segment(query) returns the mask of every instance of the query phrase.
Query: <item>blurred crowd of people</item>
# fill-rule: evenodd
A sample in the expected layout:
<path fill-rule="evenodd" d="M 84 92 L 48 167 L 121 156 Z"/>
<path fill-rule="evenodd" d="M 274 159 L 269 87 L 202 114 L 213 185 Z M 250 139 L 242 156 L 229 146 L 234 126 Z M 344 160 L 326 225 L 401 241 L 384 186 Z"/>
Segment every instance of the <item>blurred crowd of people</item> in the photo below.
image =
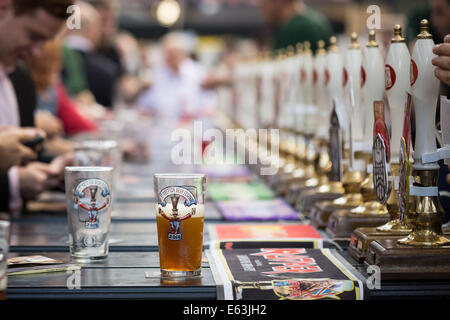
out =
<path fill-rule="evenodd" d="M 0 0 L 0 137 L 0 212 L 17 213 L 21 212 L 25 201 L 34 198 L 45 191 L 61 188 L 64 167 L 73 163 L 74 143 L 66 137 L 86 133 L 95 133 L 99 128 L 98 121 L 114 117 L 111 109 L 118 98 L 122 77 L 128 75 L 128 66 L 116 42 L 117 24 L 117 9 L 112 1 L 75 2 L 81 9 L 80 23 L 81 28 L 70 30 L 65 26 L 70 15 L 67 8 L 75 3 L 71 0 L 51 0 L 39 1 L 17 0 Z"/>
<path fill-rule="evenodd" d="M 146 115 L 173 118 L 193 117 L 212 106 L 211 94 L 201 85 L 206 76 L 206 70 L 191 58 L 196 45 L 195 38 L 187 34 L 175 32 L 167 34 L 156 46 L 141 43 L 128 33 L 118 31 L 118 17 L 119 7 L 117 1 L 103 0 L 75 1 L 70 0 L 0 0 L 0 190 L 0 211 L 18 215 L 23 209 L 25 201 L 37 198 L 42 192 L 62 188 L 64 167 L 73 164 L 73 153 L 77 136 L 97 133 L 104 122 L 117 120 L 117 109 L 133 105 L 136 111 Z M 79 27 L 69 28 L 67 23 L 71 16 L 69 7 L 75 4 L 79 7 Z M 125 156 L 142 151 L 136 142 L 122 145 Z"/>
<path fill-rule="evenodd" d="M 94 133 L 99 130 L 99 123 L 105 119 L 115 119 L 114 109 L 121 105 L 132 106 L 142 114 L 172 118 L 192 118 L 211 113 L 214 106 L 214 88 L 230 84 L 235 60 L 241 58 L 232 51 L 224 51 L 217 69 L 208 70 L 193 58 L 196 45 L 196 37 L 183 32 L 171 32 L 164 36 L 154 50 L 152 44 L 137 40 L 130 33 L 118 31 L 118 13 L 120 9 L 116 1 L 106 0 L 73 1 L 69 0 L 0 0 L 0 212 L 20 212 L 25 201 L 34 198 L 41 193 L 61 186 L 64 167 L 71 163 L 74 143 L 66 137 L 86 133 Z M 260 0 L 261 11 L 267 23 L 273 29 L 273 49 L 280 49 L 299 42 L 310 41 L 313 51 L 319 39 L 329 39 L 332 33 L 331 26 L 323 15 L 305 6 L 302 1 L 288 0 Z M 446 84 L 450 85 L 450 35 L 433 50 L 437 57 L 432 61 L 436 67 L 436 76 Z M 66 24 L 69 15 L 67 8 L 76 3 L 80 8 L 80 27 L 70 30 Z M 442 37 L 450 31 L 444 17 L 433 19 Z M 450 13 L 449 0 L 431 0 L 432 5 L 444 7 Z M 434 14 L 442 14 L 442 10 L 435 9 Z"/>

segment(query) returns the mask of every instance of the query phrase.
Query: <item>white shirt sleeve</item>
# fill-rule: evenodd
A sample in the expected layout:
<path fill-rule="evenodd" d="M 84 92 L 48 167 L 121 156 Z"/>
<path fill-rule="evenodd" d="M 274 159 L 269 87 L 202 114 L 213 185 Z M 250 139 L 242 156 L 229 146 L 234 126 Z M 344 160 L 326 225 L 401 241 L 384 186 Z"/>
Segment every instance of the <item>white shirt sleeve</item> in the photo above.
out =
<path fill-rule="evenodd" d="M 9 185 L 10 195 L 9 202 L 9 206 L 12 217 L 16 216 L 21 212 L 22 206 L 22 200 L 20 194 L 19 176 L 18 167 L 13 167 L 8 170 Z"/>

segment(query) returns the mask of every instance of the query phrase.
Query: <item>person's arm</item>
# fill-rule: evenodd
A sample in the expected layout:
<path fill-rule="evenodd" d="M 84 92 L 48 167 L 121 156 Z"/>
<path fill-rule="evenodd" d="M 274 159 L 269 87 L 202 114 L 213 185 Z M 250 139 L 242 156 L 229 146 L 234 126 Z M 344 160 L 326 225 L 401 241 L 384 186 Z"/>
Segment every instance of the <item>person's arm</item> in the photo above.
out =
<path fill-rule="evenodd" d="M 444 37 L 444 43 L 436 45 L 433 49 L 433 53 L 437 55 L 432 61 L 432 65 L 436 66 L 435 73 L 436 77 L 450 87 L 450 34 Z"/>
<path fill-rule="evenodd" d="M 8 170 L 9 192 L 9 211 L 13 216 L 21 211 L 23 203 L 21 195 L 20 180 L 20 167 L 15 166 Z"/>
<path fill-rule="evenodd" d="M 83 132 L 90 132 L 98 130 L 96 123 L 82 115 L 77 109 L 74 103 L 69 97 L 63 85 L 61 83 L 56 86 L 58 100 L 57 115 L 62 121 L 65 133 L 69 135 L 78 133 Z"/>
<path fill-rule="evenodd" d="M 41 193 L 47 190 L 49 190 L 55 187 L 59 184 L 58 171 L 50 165 L 45 163 L 39 162 L 33 162 L 23 167 L 18 167 L 19 185 L 20 196 L 25 200 L 29 200 L 33 199 Z"/>
<path fill-rule="evenodd" d="M 30 142 L 39 135 L 44 138 L 45 134 L 39 130 L 31 128 L 9 128 L 0 131 L 0 172 L 5 172 L 12 167 L 21 164 L 25 161 L 34 160 L 37 156 L 36 152 L 23 144 Z"/>
<path fill-rule="evenodd" d="M 23 65 L 19 65 L 13 73 L 9 74 L 9 78 L 13 86 L 16 95 L 20 118 L 20 127 L 35 127 L 34 119 L 34 115 L 36 108 L 36 103 L 37 103 L 35 86 L 32 78 L 29 73 Z M 55 157 L 47 153 L 44 147 L 38 152 L 38 161 L 49 163 Z"/>

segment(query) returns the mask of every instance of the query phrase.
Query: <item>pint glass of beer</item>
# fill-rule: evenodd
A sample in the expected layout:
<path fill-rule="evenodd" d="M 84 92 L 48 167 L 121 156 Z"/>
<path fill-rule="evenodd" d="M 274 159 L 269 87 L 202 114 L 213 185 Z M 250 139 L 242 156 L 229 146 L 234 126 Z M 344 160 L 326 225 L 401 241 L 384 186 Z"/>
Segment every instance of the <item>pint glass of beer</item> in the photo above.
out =
<path fill-rule="evenodd" d="M 82 263 L 86 263 L 105 258 L 107 257 L 109 248 L 108 243 L 111 215 L 112 199 L 111 189 L 112 181 L 112 167 L 65 167 L 65 174 L 66 202 L 67 208 L 69 236 L 69 243 L 71 258 Z"/>
<path fill-rule="evenodd" d="M 156 214 L 161 275 L 164 277 L 189 277 L 201 275 L 201 268 L 203 238 L 205 187 L 205 175 L 201 174 L 155 174 L 154 181 L 156 200 Z"/>
<path fill-rule="evenodd" d="M 8 221 L 4 221 L 0 220 L 0 300 L 6 300 L 7 280 L 7 259 L 9 244 L 8 246 L 9 240 L 9 232 L 10 224 Z"/>

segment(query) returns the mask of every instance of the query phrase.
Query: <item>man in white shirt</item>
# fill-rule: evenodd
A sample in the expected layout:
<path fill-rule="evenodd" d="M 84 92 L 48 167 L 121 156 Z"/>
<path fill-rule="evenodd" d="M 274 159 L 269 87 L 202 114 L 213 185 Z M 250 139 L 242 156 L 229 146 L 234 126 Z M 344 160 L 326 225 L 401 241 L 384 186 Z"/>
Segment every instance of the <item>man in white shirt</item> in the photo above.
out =
<path fill-rule="evenodd" d="M 164 61 L 154 69 L 152 87 L 143 93 L 139 98 L 137 103 L 144 112 L 152 113 L 164 118 L 179 118 L 186 115 L 192 116 L 198 113 L 205 105 L 208 100 L 207 92 L 202 88 L 202 84 L 206 76 L 206 72 L 200 64 L 192 60 L 189 56 L 189 40 L 187 36 L 181 33 L 174 32 L 165 36 L 162 41 L 162 47 L 164 55 Z"/>
<path fill-rule="evenodd" d="M 0 126 L 21 127 L 21 122 L 17 94 L 8 76 L 15 68 L 19 61 L 29 56 L 39 54 L 45 42 L 53 37 L 59 32 L 68 16 L 67 7 L 73 4 L 71 0 L 45 0 L 39 1 L 17 0 L 0 0 Z M 7 174 L 0 174 L 0 186 L 2 190 L 0 198 L 0 211 L 9 211 L 13 213 L 20 211 L 22 198 L 28 198 L 33 197 L 44 190 L 55 186 L 55 176 L 59 173 L 56 167 L 38 162 L 34 162 L 24 166 L 15 166 L 9 169 Z"/>

